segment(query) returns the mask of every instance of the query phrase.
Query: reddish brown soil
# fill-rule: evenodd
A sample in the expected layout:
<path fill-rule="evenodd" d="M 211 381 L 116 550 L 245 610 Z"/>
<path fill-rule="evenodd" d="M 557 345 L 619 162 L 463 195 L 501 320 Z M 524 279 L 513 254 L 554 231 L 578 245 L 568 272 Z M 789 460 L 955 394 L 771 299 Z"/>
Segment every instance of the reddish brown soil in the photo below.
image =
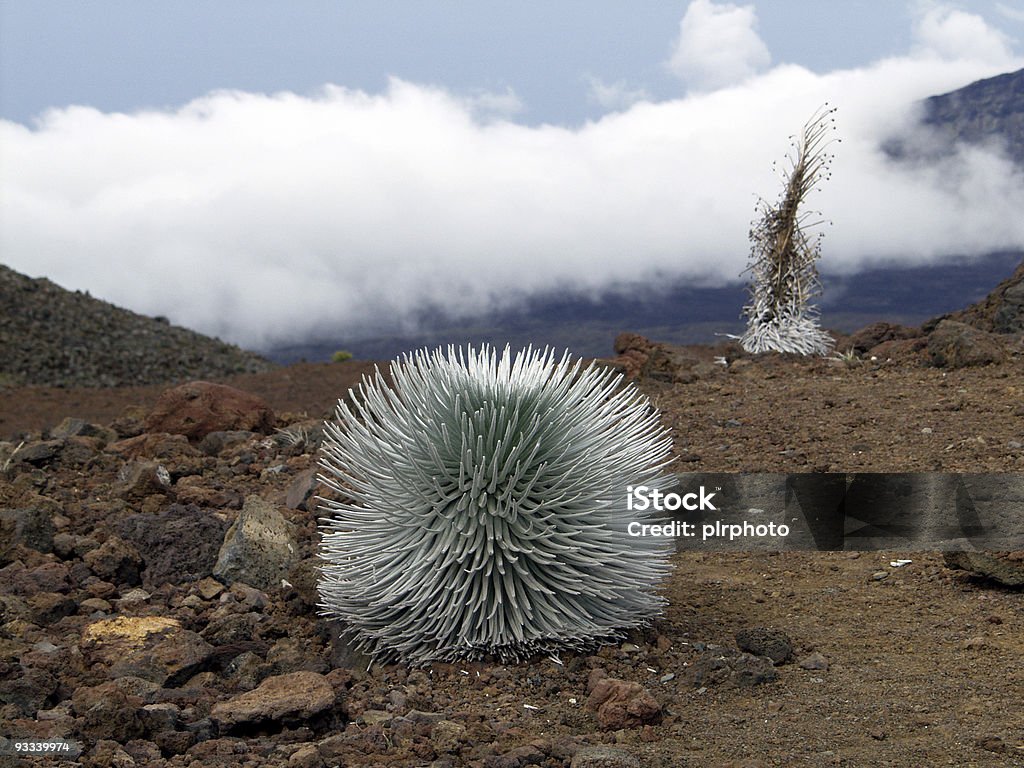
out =
<path fill-rule="evenodd" d="M 570 753 L 587 744 L 614 743 L 645 766 L 1024 766 L 1024 592 L 986 585 L 945 567 L 939 554 L 877 551 L 873 553 L 680 554 L 665 593 L 670 606 L 651 630 L 595 654 L 503 667 L 491 664 L 437 665 L 427 678 L 395 665 L 354 672 L 345 696 L 352 738 L 346 765 L 523 765 L 504 755 L 533 744 L 539 766 L 570 766 Z M 677 471 L 909 471 L 1024 472 L 1024 358 L 1018 353 L 1001 365 L 946 372 L 912 361 L 850 362 L 772 357 L 707 373 L 687 384 L 641 383 L 674 432 Z M 28 388 L 0 393 L 0 437 L 53 427 L 68 415 L 106 424 L 130 406 L 150 406 L 162 388 L 75 390 Z M 277 412 L 321 417 L 372 365 L 351 362 L 343 364 L 305 364 L 227 381 L 264 397 Z M 763 626 L 783 629 L 794 642 L 794 660 L 777 668 L 778 680 L 759 685 L 700 684 L 693 667 L 708 657 L 708 644 L 734 648 L 736 630 Z M 604 732 L 585 708 L 588 672 L 595 667 L 647 687 L 664 709 L 660 725 Z M 466 726 L 466 741 L 451 752 L 437 751 L 438 741 L 388 741 L 361 718 L 364 711 L 394 708 L 396 690 L 416 706 Z M 304 735 L 259 736 L 221 764 L 285 765 Z M 238 476 L 239 491 L 281 494 L 294 474 L 314 465 L 315 456 L 307 454 L 290 459 L 287 477 Z M 40 492 L 56 497 L 75 484 L 74 495 L 104 494 L 110 481 L 57 470 Z M 326 653 L 310 618 L 297 615 L 284 626 L 313 656 Z M 805 670 L 796 663 L 814 651 L 826 657 L 828 670 Z M 204 761 L 186 755 L 166 759 L 168 765 L 201 765 Z M 310 513 L 292 511 L 293 520 L 311 530 Z M 899 556 L 914 561 L 901 569 L 888 564 Z M 213 682 L 209 698 L 226 696 Z M 268 613 L 281 607 L 272 594 Z"/>

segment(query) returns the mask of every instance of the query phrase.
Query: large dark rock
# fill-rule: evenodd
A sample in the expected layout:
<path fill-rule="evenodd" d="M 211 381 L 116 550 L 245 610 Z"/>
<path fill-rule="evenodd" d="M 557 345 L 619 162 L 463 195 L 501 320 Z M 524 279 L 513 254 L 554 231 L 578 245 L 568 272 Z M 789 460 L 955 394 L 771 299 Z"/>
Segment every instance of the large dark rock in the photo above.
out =
<path fill-rule="evenodd" d="M 142 583 L 148 589 L 154 589 L 166 583 L 181 584 L 200 580 L 212 574 L 228 523 L 214 513 L 191 505 L 172 504 L 158 514 L 137 514 L 127 517 L 120 525 L 120 535 L 144 555 L 145 568 L 142 572 Z"/>
<path fill-rule="evenodd" d="M 927 349 L 933 364 L 938 367 L 955 368 L 983 365 L 1002 362 L 1006 356 L 1006 349 L 998 337 L 992 334 L 957 321 L 947 319 L 941 321 L 929 336 Z"/>
<path fill-rule="evenodd" d="M 140 572 L 143 561 L 138 551 L 119 537 L 111 535 L 101 546 L 88 552 L 84 555 L 83 560 L 96 576 L 113 584 L 126 585 L 135 585 L 140 583 Z"/>
<path fill-rule="evenodd" d="M 128 694 L 118 686 L 117 681 L 108 681 L 95 686 L 84 686 L 75 690 L 72 696 L 72 702 L 75 714 L 80 718 L 79 728 L 83 736 L 91 740 L 110 740 L 124 742 L 142 735 L 143 729 L 137 711 L 141 705 L 141 700 Z"/>
<path fill-rule="evenodd" d="M 787 634 L 780 630 L 768 627 L 752 627 L 738 630 L 735 634 L 737 645 L 740 649 L 755 655 L 769 658 L 773 664 L 782 664 L 789 660 L 793 652 L 792 642 Z"/>
<path fill-rule="evenodd" d="M 851 349 L 858 354 L 864 354 L 881 344 L 892 341 L 900 341 L 915 338 L 921 334 L 920 329 L 884 322 L 878 322 L 867 326 L 852 334 L 844 345 L 843 350 Z"/>
<path fill-rule="evenodd" d="M 28 509 L 0 509 L 0 565 L 7 562 L 5 555 L 18 546 L 24 546 L 45 553 L 53 551 L 54 539 L 54 528 L 51 515 L 48 511 L 38 508 Z"/>

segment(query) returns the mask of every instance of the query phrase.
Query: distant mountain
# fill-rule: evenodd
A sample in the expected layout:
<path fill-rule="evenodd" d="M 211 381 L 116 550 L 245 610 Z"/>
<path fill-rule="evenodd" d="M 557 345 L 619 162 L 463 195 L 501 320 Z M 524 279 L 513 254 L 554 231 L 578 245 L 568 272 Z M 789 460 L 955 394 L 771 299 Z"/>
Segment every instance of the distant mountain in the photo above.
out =
<path fill-rule="evenodd" d="M 1024 69 L 978 81 L 952 92 L 927 98 L 924 103 L 925 111 L 924 123 L 938 130 L 940 136 L 951 142 L 981 143 L 995 139 L 1002 142 L 1008 154 L 1015 162 L 1024 166 Z"/>
<path fill-rule="evenodd" d="M 33 279 L 0 264 L 0 387 L 18 385 L 88 386 L 114 386 L 155 384 L 268 370 L 274 365 L 264 358 L 212 338 L 170 324 L 164 319 L 146 317 L 93 298 L 86 293 L 69 291 L 45 279 Z"/>

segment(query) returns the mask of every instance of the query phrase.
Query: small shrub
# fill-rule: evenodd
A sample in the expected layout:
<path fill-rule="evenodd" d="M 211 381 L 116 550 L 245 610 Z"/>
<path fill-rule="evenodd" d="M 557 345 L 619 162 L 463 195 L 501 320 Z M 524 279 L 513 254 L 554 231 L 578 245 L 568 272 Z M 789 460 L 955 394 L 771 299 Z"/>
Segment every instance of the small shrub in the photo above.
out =
<path fill-rule="evenodd" d="M 352 359 L 353 356 L 352 353 L 346 350 L 339 350 L 334 352 L 330 360 L 334 363 L 340 363 Z"/>

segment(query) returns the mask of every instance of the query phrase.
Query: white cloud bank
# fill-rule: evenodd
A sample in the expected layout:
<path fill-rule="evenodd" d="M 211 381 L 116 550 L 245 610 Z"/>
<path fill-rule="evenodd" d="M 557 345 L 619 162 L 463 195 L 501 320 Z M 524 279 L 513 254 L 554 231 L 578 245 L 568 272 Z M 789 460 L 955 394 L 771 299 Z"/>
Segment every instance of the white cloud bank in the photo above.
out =
<path fill-rule="evenodd" d="M 879 149 L 880 142 L 914 123 L 914 101 L 1024 64 L 1005 47 L 993 53 L 991 28 L 937 7 L 924 16 L 913 53 L 862 68 L 818 75 L 796 66 L 779 66 L 727 88 L 659 103 L 644 101 L 581 127 L 527 126 L 480 113 L 486 99 L 461 100 L 440 89 L 394 80 L 385 92 L 373 95 L 332 86 L 315 96 L 212 93 L 176 111 L 105 114 L 83 106 L 50 111 L 32 128 L 0 122 L 0 260 L 16 269 L 252 347 L 324 334 L 341 339 L 438 305 L 466 315 L 512 302 L 524 294 L 547 289 L 597 291 L 630 279 L 660 284 L 668 275 L 716 284 L 736 280 L 746 264 L 748 230 L 757 194 L 772 198 L 780 186 L 770 167 L 787 152 L 787 140 L 825 100 L 840 107 L 833 179 L 811 203 L 834 222 L 825 241 L 824 270 L 852 270 L 872 259 L 895 258 L 919 263 L 946 255 L 1024 246 L 1024 182 L 1019 171 L 992 153 L 972 148 L 931 166 L 893 164 Z M 496 106 L 514 110 L 514 99 L 504 98 Z"/>

